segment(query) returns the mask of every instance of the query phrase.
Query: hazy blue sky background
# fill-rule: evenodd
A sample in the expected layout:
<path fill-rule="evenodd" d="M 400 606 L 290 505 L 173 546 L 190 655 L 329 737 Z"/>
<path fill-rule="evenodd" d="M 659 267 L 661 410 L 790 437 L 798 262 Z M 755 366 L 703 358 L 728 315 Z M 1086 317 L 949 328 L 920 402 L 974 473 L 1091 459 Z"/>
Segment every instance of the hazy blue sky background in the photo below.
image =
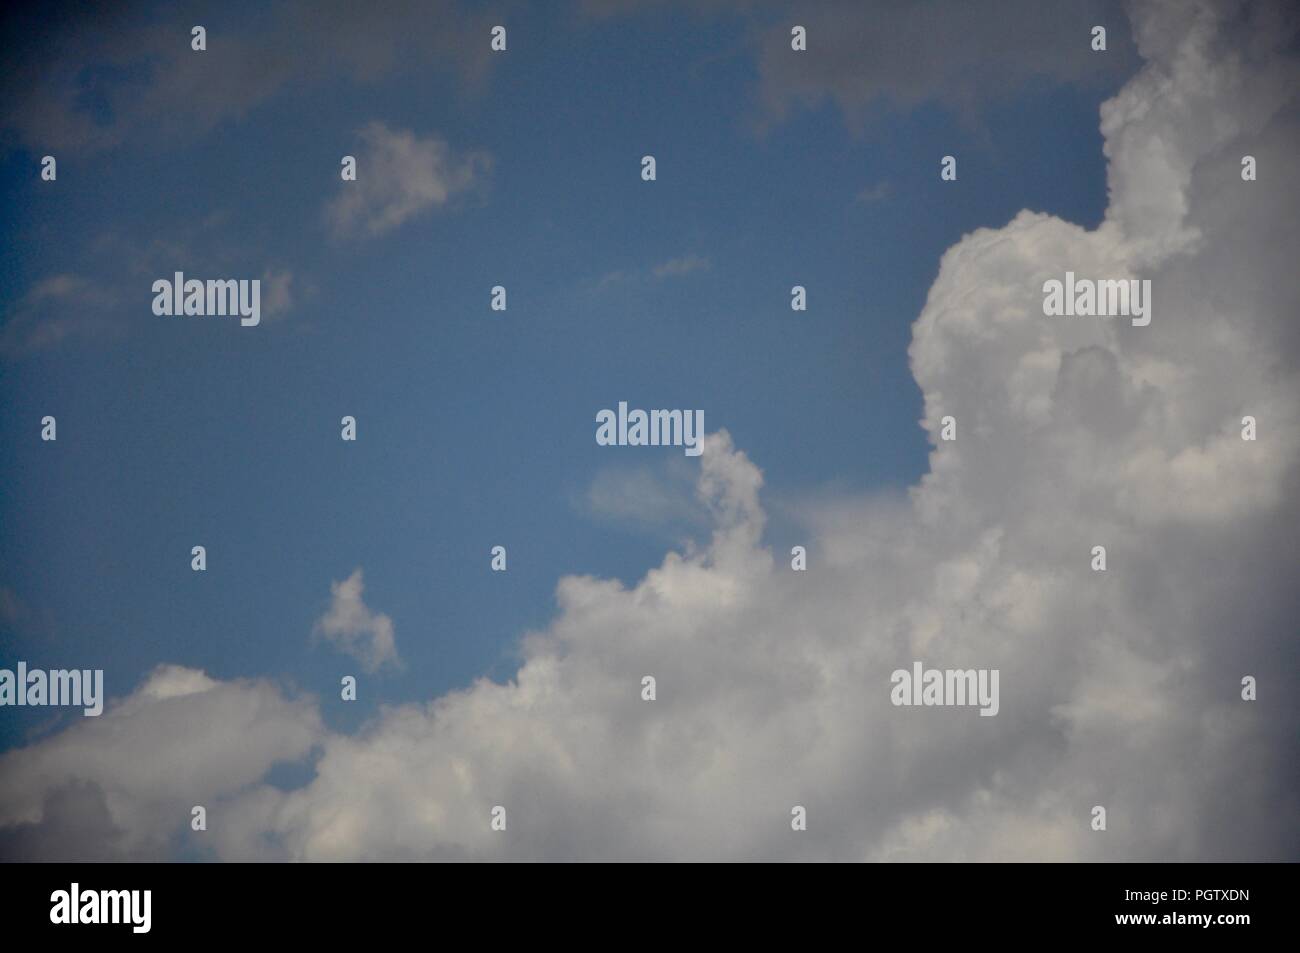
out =
<path fill-rule="evenodd" d="M 724 426 L 765 470 L 773 546 L 797 544 L 779 500 L 829 489 L 899 491 L 924 471 L 927 446 L 905 348 L 943 251 L 976 226 L 999 226 L 1024 207 L 1095 226 L 1106 202 L 1097 108 L 1126 75 L 1112 66 L 1083 85 L 1046 78 L 975 105 L 944 97 L 849 116 L 830 98 L 774 117 L 759 98 L 752 35 L 783 18 L 775 11 L 683 19 L 658 12 L 610 17 L 522 5 L 508 8 L 509 50 L 464 74 L 433 61 L 359 83 L 344 74 L 307 82 L 294 73 L 275 94 L 206 125 L 178 112 L 139 117 L 114 145 L 49 146 L 59 161 L 57 185 L 37 178 L 41 148 L 12 135 L 3 156 L 4 258 L 0 305 L 12 317 L 35 285 L 72 274 L 86 285 L 48 317 L 86 323 L 58 341 L 5 354 L 0 425 L 3 483 L 0 583 L 14 607 L 2 619 L 4 655 L 40 667 L 104 667 L 111 695 L 125 692 L 161 659 L 204 669 L 216 678 L 275 673 L 326 695 L 356 664 L 308 637 L 329 601 L 329 584 L 364 566 L 366 604 L 392 617 L 405 669 L 364 679 L 356 718 L 378 703 L 429 697 L 482 675 L 510 676 L 517 636 L 551 617 L 556 579 L 574 572 L 634 580 L 659 561 L 665 545 L 700 529 L 686 506 L 592 507 L 594 488 L 688 486 L 694 467 L 676 450 L 596 447 L 594 413 L 615 406 L 703 408 L 708 431 Z M 373 121 L 491 158 L 472 189 L 378 237 L 332 233 L 322 212 L 342 191 L 340 156 L 365 153 L 358 131 Z M 176 270 L 201 278 L 290 273 L 290 308 L 247 330 L 230 321 L 153 316 L 151 282 Z M 267 19 L 249 6 L 199 12 L 140 8 L 127 19 L 166 33 L 218 86 L 248 81 L 224 47 Z M 150 63 L 86 62 L 70 74 L 78 108 L 108 131 L 149 72 Z M 55 18 L 37 10 L 10 21 L 10 37 L 36 47 Z M 0 737 L 11 746 L 51 714 L 7 711 Z M 209 52 L 187 52 L 190 24 L 207 25 Z M 508 546 L 509 572 L 489 572 L 488 550 Z M 959 156 L 958 182 L 938 180 L 942 155 Z M 339 441 L 341 415 L 358 417 L 357 443 Z M 489 288 L 507 286 L 509 311 L 489 311 Z M 39 441 L 39 419 L 58 417 L 58 443 Z M 790 311 L 791 285 L 808 287 L 809 311 Z M 658 182 L 640 181 L 640 156 L 657 157 Z M 207 546 L 209 571 L 189 570 L 193 544 Z M 283 32 L 279 39 L 311 57 L 312 39 Z M 1112 45 L 1123 51 L 1127 26 L 1116 17 Z M 694 266 L 655 275 L 675 259 Z"/>

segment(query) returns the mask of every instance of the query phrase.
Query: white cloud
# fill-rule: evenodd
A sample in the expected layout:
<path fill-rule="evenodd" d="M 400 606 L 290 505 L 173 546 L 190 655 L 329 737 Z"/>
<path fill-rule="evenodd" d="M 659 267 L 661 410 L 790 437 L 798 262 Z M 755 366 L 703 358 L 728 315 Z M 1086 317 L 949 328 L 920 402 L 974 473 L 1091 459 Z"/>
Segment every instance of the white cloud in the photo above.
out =
<path fill-rule="evenodd" d="M 1295 770 L 1294 546 L 1300 467 L 1296 316 L 1300 278 L 1287 253 L 1298 245 L 1297 187 L 1283 173 L 1300 142 L 1292 32 L 1263 13 L 1180 3 L 1143 7 L 1136 30 L 1149 64 L 1103 111 L 1112 203 L 1097 231 L 1026 211 L 1001 228 L 976 230 L 947 252 L 915 329 L 910 354 L 934 445 L 929 472 L 906 498 L 825 499 L 804 509 L 810 571 L 791 573 L 785 552 L 763 546 L 762 473 L 722 432 L 708 437 L 696 488 L 714 523 L 708 543 L 672 553 L 634 587 L 586 576 L 561 579 L 554 623 L 523 641 L 524 662 L 510 684 L 478 683 L 430 702 L 385 709 L 360 735 L 324 734 L 313 780 L 292 792 L 253 784 L 266 755 L 185 785 L 227 795 L 215 847 L 223 858 L 637 858 L 1178 860 L 1291 859 L 1300 829 Z M 130 843 L 149 837 L 152 786 L 125 765 L 190 766 L 266 720 L 304 749 L 313 721 L 258 691 L 261 709 L 239 706 L 238 732 L 177 700 L 133 699 L 141 711 L 169 715 L 161 755 L 144 727 L 77 728 L 6 756 L 0 769 L 0 827 L 37 817 L 62 783 L 81 778 L 113 792 L 112 817 Z M 1154 318 L 1146 329 L 1107 319 L 1047 319 L 1041 312 L 1042 280 L 1063 272 L 1153 280 Z M 934 667 L 999 668 L 1002 700 L 996 719 L 965 709 L 905 709 L 889 705 L 889 674 L 917 658 Z M 375 633 L 357 575 L 334 587 L 342 630 Z M 1237 170 L 1244 151 L 1277 173 L 1243 184 Z M 1243 443 L 1236 434 L 1244 413 L 1260 419 L 1260 440 Z M 508 807 L 508 833 L 492 834 L 487 824 L 492 804 Z M 1242 674 L 1261 678 L 1259 702 L 1239 700 Z M 1108 545 L 1109 571 L 1089 571 L 1090 546 Z M 957 415 L 958 441 L 938 442 L 939 418 Z M 808 831 L 789 830 L 791 805 L 808 807 Z M 223 697 L 251 689 L 215 683 L 194 698 Z M 658 701 L 639 700 L 643 674 L 657 676 Z M 1106 805 L 1109 831 L 1091 832 L 1089 811 Z"/>
<path fill-rule="evenodd" d="M 455 154 L 444 140 L 435 137 L 419 138 L 409 131 L 391 129 L 382 122 L 371 122 L 358 133 L 365 147 L 357 153 L 357 180 L 339 183 L 339 196 L 327 206 L 326 215 L 337 236 L 359 234 L 368 237 L 375 237 L 391 230 L 424 211 L 445 205 L 451 198 L 477 184 L 491 162 L 484 153 Z"/>
<path fill-rule="evenodd" d="M 400 666 L 392 621 L 386 614 L 373 612 L 362 599 L 364 589 L 362 568 L 357 568 L 346 580 L 331 583 L 332 598 L 330 608 L 316 623 L 315 633 L 341 651 L 357 660 L 367 672 L 374 672 L 385 666 Z"/>
<path fill-rule="evenodd" d="M 124 857 L 160 857 L 173 837 L 189 828 L 192 806 L 201 805 L 218 818 L 227 800 L 261 780 L 276 762 L 302 760 L 322 733 L 314 702 L 287 699 L 277 687 L 263 680 L 219 682 L 194 669 L 161 665 L 132 693 L 95 718 L 77 718 L 71 727 L 34 745 L 0 755 L 0 855 L 78 858 L 102 854 Z M 59 806 L 70 804 L 82 807 L 89 802 L 100 812 L 99 823 L 72 842 Z"/>

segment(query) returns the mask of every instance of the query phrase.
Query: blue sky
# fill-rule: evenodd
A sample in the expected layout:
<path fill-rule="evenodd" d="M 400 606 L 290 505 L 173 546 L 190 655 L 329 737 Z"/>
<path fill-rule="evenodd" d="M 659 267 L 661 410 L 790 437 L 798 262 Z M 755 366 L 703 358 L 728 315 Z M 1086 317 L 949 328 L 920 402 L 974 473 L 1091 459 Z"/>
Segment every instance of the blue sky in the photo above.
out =
<path fill-rule="evenodd" d="M 595 411 L 618 405 L 703 408 L 708 431 L 725 428 L 765 473 L 772 545 L 785 550 L 802 539 L 779 502 L 828 490 L 900 492 L 925 470 L 928 445 L 905 350 L 942 252 L 974 228 L 1000 226 L 1025 207 L 1095 226 L 1106 204 L 1097 110 L 1124 75 L 1078 84 L 1046 80 L 974 105 L 937 99 L 850 116 L 830 98 L 773 118 L 759 101 L 749 18 L 721 14 L 691 31 L 666 15 L 544 17 L 536 6 L 509 13 L 509 47 L 473 82 L 444 69 L 409 70 L 362 85 L 340 76 L 283 90 L 204 129 L 175 132 L 176 115 L 150 116 L 113 148 L 57 148 L 58 184 L 38 180 L 39 149 L 13 141 L 3 160 L 5 271 L 0 303 L 12 316 L 32 287 L 53 275 L 82 275 L 89 287 L 81 312 L 97 324 L 6 360 L 0 429 L 4 471 L 0 581 L 21 607 L 3 621 L 4 654 L 41 667 L 104 667 L 111 695 L 124 693 L 161 660 L 200 668 L 217 678 L 272 674 L 328 696 L 354 662 L 309 638 L 334 582 L 364 566 L 366 604 L 393 618 L 404 669 L 364 678 L 359 705 L 326 707 L 327 719 L 353 725 L 380 703 L 409 701 L 514 671 L 518 636 L 551 618 L 555 581 L 571 572 L 636 581 L 677 538 L 698 532 L 687 506 L 672 520 L 596 511 L 588 502 L 593 480 L 643 479 L 671 489 L 684 472 L 679 450 L 598 448 L 593 439 Z M 340 193 L 339 157 L 362 151 L 357 132 L 373 120 L 491 158 L 476 187 L 374 239 L 332 234 L 322 209 Z M 256 327 L 152 316 L 150 284 L 177 269 L 197 278 L 291 272 L 291 308 Z M 100 87 L 142 81 L 148 69 L 90 65 L 77 76 L 83 108 L 105 129 L 119 120 Z M 247 28 L 235 12 L 207 17 L 211 63 L 219 71 L 225 34 Z M 0 723 L 4 745 L 19 744 L 49 713 L 19 712 Z M 161 10 L 144 17 L 186 43 L 190 18 Z M 490 573 L 488 551 L 507 545 L 509 572 Z M 57 416 L 58 444 L 40 442 L 37 421 Z M 339 417 L 357 416 L 359 441 L 339 441 Z M 808 287 L 808 312 L 789 310 L 791 285 Z M 507 286 L 508 312 L 489 311 L 488 290 Z M 958 156 L 958 181 L 940 182 L 939 159 Z M 190 571 L 189 548 L 207 546 L 208 572 Z M 656 155 L 658 181 L 640 181 L 640 156 Z M 693 262 L 679 274 L 655 274 L 671 261 Z"/>

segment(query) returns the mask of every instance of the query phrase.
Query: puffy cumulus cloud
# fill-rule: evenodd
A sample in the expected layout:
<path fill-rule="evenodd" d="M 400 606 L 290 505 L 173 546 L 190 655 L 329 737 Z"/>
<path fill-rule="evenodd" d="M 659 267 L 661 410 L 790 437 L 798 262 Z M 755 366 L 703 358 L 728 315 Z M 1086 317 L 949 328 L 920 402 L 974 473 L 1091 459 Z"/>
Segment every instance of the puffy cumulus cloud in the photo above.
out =
<path fill-rule="evenodd" d="M 391 129 L 382 122 L 371 122 L 358 132 L 365 148 L 358 154 L 358 176 L 356 181 L 341 184 L 339 196 L 327 206 L 326 216 L 337 236 L 375 237 L 391 230 L 424 211 L 445 205 L 452 197 L 480 183 L 490 164 L 490 158 L 484 153 L 454 154 L 446 142 L 435 137 L 420 138 L 408 131 Z"/>
<path fill-rule="evenodd" d="M 109 706 L 100 717 L 78 718 L 71 727 L 37 744 L 0 755 L 0 855 L 7 859 L 143 859 L 164 856 L 178 833 L 188 831 L 193 805 L 205 805 L 210 818 L 218 818 L 231 797 L 260 782 L 276 763 L 303 760 L 323 731 L 315 704 L 308 699 L 288 699 L 276 685 L 260 680 L 220 682 L 196 670 L 167 665 L 158 668 L 131 694 Z"/>
<path fill-rule="evenodd" d="M 383 613 L 374 612 L 363 601 L 364 584 L 362 568 L 357 568 L 346 580 L 331 583 L 331 603 L 329 609 L 316 623 L 315 634 L 360 663 L 367 672 L 374 672 L 385 666 L 400 667 L 400 662 L 396 646 L 394 625 L 390 617 Z"/>
<path fill-rule="evenodd" d="M 1285 579 L 1295 561 L 1280 526 L 1295 526 L 1300 430 L 1293 323 L 1300 284 L 1271 243 L 1296 243 L 1297 190 L 1292 182 L 1242 182 L 1241 156 L 1291 156 L 1299 143 L 1295 17 L 1280 6 L 1156 3 L 1135 9 L 1135 32 L 1148 65 L 1102 110 L 1111 200 L 1104 223 L 1092 233 L 1051 217 L 1024 212 L 1002 229 L 976 231 L 947 253 L 914 334 L 911 356 L 932 432 L 944 413 L 958 418 L 959 439 L 936 450 L 914 501 L 920 519 L 968 554 L 952 585 L 993 614 L 980 630 L 1017 654 L 1003 669 L 1004 698 L 1032 686 L 1034 716 L 1051 725 L 1058 752 L 1015 781 L 1017 790 L 1034 797 L 1033 816 L 1050 819 L 1053 806 L 1109 805 L 1112 835 L 1121 821 L 1123 845 L 1090 839 L 1085 849 L 1108 856 L 1185 858 L 1295 856 L 1297 803 L 1285 780 L 1293 772 L 1296 705 L 1279 697 L 1260 709 L 1239 701 L 1240 676 L 1264 671 L 1286 683 L 1295 675 L 1283 633 L 1294 629 L 1296 605 Z M 1126 319 L 1044 318 L 1038 288 L 1070 269 L 1082 276 L 1150 278 L 1154 305 L 1151 326 L 1134 329 Z M 894 845 L 935 855 L 980 853 L 967 820 L 982 816 L 988 832 L 1016 822 L 996 799 L 930 816 Z M 1108 545 L 1110 568 L 1105 575 L 1078 572 L 1092 544 Z M 1243 415 L 1268 421 L 1269 436 L 1251 444 L 1240 439 Z M 955 619 L 933 621 L 939 639 Z"/>
<path fill-rule="evenodd" d="M 324 734 L 312 779 L 292 791 L 258 783 L 251 759 L 210 838 L 221 858 L 1054 860 L 1295 859 L 1300 833 L 1295 777 L 1294 538 L 1300 446 L 1294 318 L 1300 280 L 1285 250 L 1297 246 L 1296 185 L 1282 176 L 1299 143 L 1293 23 L 1275 8 L 1173 3 L 1140 8 L 1134 22 L 1147 65 L 1103 110 L 1112 203 L 1096 231 L 1033 212 L 967 236 L 947 253 L 915 329 L 910 357 L 935 445 L 928 474 L 906 495 L 816 501 L 801 509 L 811 566 L 801 574 L 763 543 L 762 473 L 722 432 L 708 436 L 694 501 L 713 519 L 712 537 L 668 556 L 634 586 L 585 576 L 561 579 L 555 621 L 522 640 L 523 664 L 507 685 L 483 681 L 430 702 L 386 709 L 358 734 Z M 82 726 L 6 756 L 0 825 L 52 817 L 98 816 L 62 750 L 96 726 Z M 1145 329 L 1117 319 L 1044 317 L 1041 284 L 1067 270 L 1091 277 L 1151 279 L 1154 317 Z M 1000 670 L 1000 713 L 987 719 L 971 708 L 903 708 L 889 704 L 890 673 L 918 659 L 932 667 Z M 178 706 L 162 756 L 142 727 L 99 739 L 94 756 L 158 766 L 222 744 L 180 698 L 138 704 Z M 139 839 L 153 787 L 94 775 L 121 836 Z M 1240 180 L 1241 154 L 1260 158 L 1260 181 Z M 1243 674 L 1260 678 L 1259 701 L 1239 699 Z M 1109 571 L 1091 572 L 1090 550 L 1107 545 Z M 1259 440 L 1240 440 L 1240 418 L 1258 417 Z M 937 439 L 943 415 L 957 417 L 957 441 Z M 1107 807 L 1108 831 L 1089 830 L 1092 806 Z M 506 832 L 488 829 L 493 805 L 508 808 Z M 807 807 L 808 831 L 791 831 L 790 808 Z M 642 676 L 657 677 L 657 700 L 641 701 Z M 249 689 L 217 685 L 196 697 Z"/>

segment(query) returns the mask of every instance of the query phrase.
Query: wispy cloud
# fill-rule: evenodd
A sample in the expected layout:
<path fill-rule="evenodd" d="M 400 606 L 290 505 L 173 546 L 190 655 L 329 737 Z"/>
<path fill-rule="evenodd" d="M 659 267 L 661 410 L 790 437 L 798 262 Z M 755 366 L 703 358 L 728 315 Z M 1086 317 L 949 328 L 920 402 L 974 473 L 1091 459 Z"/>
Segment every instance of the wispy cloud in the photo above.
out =
<path fill-rule="evenodd" d="M 708 270 L 712 267 L 710 260 L 706 257 L 694 253 L 672 258 L 652 266 L 619 269 L 606 273 L 594 282 L 591 287 L 592 293 L 599 293 L 615 285 L 644 283 L 682 277 L 695 272 Z"/>
<path fill-rule="evenodd" d="M 343 0 L 284 0 L 264 6 L 256 20 L 243 30 L 233 29 L 227 16 L 201 17 L 196 21 L 208 27 L 207 50 L 198 53 L 191 48 L 190 20 L 170 15 L 161 23 L 148 23 L 137 8 L 103 7 L 86 12 L 87 21 L 35 13 L 27 25 L 20 16 L 5 26 L 16 34 L 28 27 L 21 40 L 7 45 L 5 74 L 0 80 L 0 124 L 30 149 L 92 151 L 145 142 L 151 147 L 239 120 L 290 89 L 324 84 L 343 76 L 366 83 L 422 65 L 443 68 L 470 91 L 482 85 L 492 60 L 487 44 L 479 41 L 493 21 L 487 13 L 467 10 L 453 0 L 399 0 L 362 6 Z"/>
<path fill-rule="evenodd" d="M 261 312 L 264 318 L 270 319 L 280 317 L 292 309 L 295 299 L 294 290 L 294 274 L 286 269 L 269 269 L 261 276 Z"/>
<path fill-rule="evenodd" d="M 11 308 L 0 331 L 0 355 L 12 359 L 54 346 L 72 335 L 104 330 L 112 326 L 102 312 L 114 303 L 114 296 L 89 279 L 73 273 L 61 273 L 42 279 L 31 287 Z"/>
<path fill-rule="evenodd" d="M 695 468 L 680 457 L 669 457 L 665 462 L 652 466 L 607 466 L 599 470 L 586 490 L 575 503 L 577 509 L 589 518 L 661 537 L 673 538 L 709 526 L 709 511 L 698 499 L 695 490 Z"/>
<path fill-rule="evenodd" d="M 671 259 L 658 265 L 653 268 L 653 273 L 656 278 L 661 278 L 681 276 L 700 270 L 707 270 L 712 266 L 707 258 L 692 254 L 682 257 Z"/>
<path fill-rule="evenodd" d="M 886 200 L 892 193 L 892 185 L 886 181 L 880 181 L 859 191 L 855 197 L 856 202 L 866 205 L 871 205 Z"/>
<path fill-rule="evenodd" d="M 478 185 L 491 166 L 490 157 L 480 151 L 457 155 L 443 138 L 419 137 L 410 131 L 389 128 L 385 123 L 374 121 L 358 131 L 363 147 L 357 154 L 357 177 L 355 181 L 339 181 L 340 194 L 326 207 L 326 217 L 337 237 L 376 237 L 392 230 L 425 211 L 446 205 L 451 198 Z"/>

